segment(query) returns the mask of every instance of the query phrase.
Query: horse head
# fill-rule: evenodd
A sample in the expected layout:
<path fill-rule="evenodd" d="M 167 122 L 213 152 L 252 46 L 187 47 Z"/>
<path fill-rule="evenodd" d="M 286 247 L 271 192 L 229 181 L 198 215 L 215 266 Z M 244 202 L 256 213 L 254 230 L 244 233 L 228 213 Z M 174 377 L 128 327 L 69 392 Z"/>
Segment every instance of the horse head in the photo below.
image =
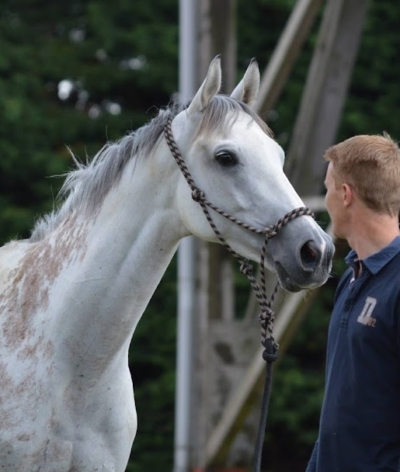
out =
<path fill-rule="evenodd" d="M 193 181 L 209 202 L 233 217 L 254 228 L 262 229 L 272 225 L 289 212 L 304 205 L 283 171 L 284 151 L 274 139 L 268 127 L 258 116 L 252 108 L 256 100 L 260 81 L 258 65 L 253 59 L 242 80 L 230 96 L 218 95 L 221 84 L 221 69 L 219 56 L 211 62 L 206 78 L 186 110 L 178 114 L 172 122 L 172 131 L 183 159 Z M 294 219 L 277 233 L 267 245 L 265 265 L 276 272 L 282 287 L 290 291 L 297 291 L 304 288 L 313 288 L 324 283 L 329 275 L 334 249 L 331 239 L 309 215 Z M 181 219 L 189 234 L 193 234 L 207 241 L 219 242 L 199 204 L 192 199 L 190 187 L 182 174 L 176 189 L 176 195 Z M 212 218 L 221 234 L 234 251 L 246 258 L 259 261 L 264 235 L 252 232 L 211 210 Z"/>

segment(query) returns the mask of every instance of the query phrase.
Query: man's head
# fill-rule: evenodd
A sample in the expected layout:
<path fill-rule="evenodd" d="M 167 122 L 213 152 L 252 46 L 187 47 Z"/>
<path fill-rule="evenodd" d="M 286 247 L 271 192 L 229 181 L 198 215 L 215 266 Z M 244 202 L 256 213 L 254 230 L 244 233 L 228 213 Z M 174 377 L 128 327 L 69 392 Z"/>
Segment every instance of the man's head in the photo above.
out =
<path fill-rule="evenodd" d="M 400 205 L 400 150 L 397 144 L 388 136 L 385 132 L 383 136 L 375 135 L 361 135 L 353 137 L 333 146 L 326 151 L 324 158 L 330 163 L 331 173 L 337 189 L 346 184 L 354 191 L 360 200 L 370 209 L 378 213 L 388 214 L 393 217 L 398 216 Z"/>

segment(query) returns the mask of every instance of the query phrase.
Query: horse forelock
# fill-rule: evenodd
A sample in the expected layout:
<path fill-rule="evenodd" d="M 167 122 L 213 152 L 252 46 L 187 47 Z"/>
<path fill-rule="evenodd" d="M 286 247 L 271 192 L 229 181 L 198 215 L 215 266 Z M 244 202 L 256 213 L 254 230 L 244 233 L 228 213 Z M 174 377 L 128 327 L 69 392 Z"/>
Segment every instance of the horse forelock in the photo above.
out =
<path fill-rule="evenodd" d="M 249 115 L 250 119 L 254 120 L 267 135 L 272 138 L 273 136 L 272 130 L 267 125 L 255 111 L 244 103 L 225 95 L 216 95 L 210 102 L 204 112 L 202 120 L 198 129 L 198 135 L 204 135 L 221 134 L 225 129 L 229 129 L 238 118 L 244 113 Z"/>

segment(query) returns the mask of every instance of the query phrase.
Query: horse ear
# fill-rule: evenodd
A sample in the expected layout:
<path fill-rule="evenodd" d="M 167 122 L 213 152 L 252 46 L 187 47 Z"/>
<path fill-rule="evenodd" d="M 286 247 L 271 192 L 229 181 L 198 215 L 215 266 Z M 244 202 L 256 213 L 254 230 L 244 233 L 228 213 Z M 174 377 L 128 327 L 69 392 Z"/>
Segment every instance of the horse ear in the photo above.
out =
<path fill-rule="evenodd" d="M 239 101 L 241 101 L 250 106 L 252 106 L 255 104 L 258 94 L 260 83 L 260 74 L 258 64 L 255 58 L 253 58 L 250 63 L 247 69 L 241 82 L 237 86 L 232 93 L 231 97 Z"/>
<path fill-rule="evenodd" d="M 194 114 L 198 112 L 202 112 L 208 105 L 213 97 L 219 92 L 221 85 L 221 63 L 220 56 L 216 56 L 210 64 L 207 74 L 206 78 L 191 102 L 187 110 L 189 114 Z"/>

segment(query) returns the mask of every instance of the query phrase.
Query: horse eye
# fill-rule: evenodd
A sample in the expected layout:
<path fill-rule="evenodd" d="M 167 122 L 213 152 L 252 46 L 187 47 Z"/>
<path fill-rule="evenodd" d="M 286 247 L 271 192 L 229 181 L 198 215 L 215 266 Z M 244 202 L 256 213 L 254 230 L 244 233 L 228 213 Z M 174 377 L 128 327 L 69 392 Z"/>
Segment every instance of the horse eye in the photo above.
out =
<path fill-rule="evenodd" d="M 218 163 L 223 166 L 226 167 L 235 166 L 233 165 L 237 164 L 237 159 L 235 155 L 227 151 L 220 151 L 216 153 L 215 158 Z"/>

